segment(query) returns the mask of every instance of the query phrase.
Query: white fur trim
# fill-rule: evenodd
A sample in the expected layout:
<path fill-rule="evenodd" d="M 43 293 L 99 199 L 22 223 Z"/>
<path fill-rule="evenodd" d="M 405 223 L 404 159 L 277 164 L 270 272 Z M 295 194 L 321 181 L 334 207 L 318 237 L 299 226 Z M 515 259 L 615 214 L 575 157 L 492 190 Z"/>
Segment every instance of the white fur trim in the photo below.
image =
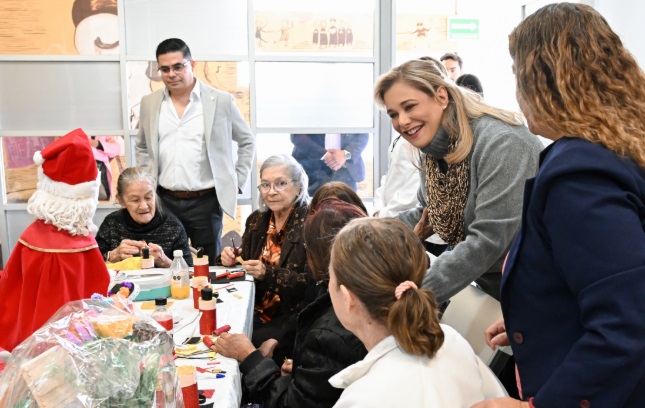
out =
<path fill-rule="evenodd" d="M 33 156 L 33 160 L 35 164 L 40 165 L 45 162 L 41 154 L 41 151 L 36 151 Z"/>
<path fill-rule="evenodd" d="M 96 180 L 81 183 L 73 185 L 62 182 L 55 181 L 45 175 L 41 165 L 38 168 L 38 176 L 39 180 L 38 184 L 38 188 L 51 194 L 58 197 L 85 199 L 89 198 L 98 199 L 101 173 L 98 172 Z"/>

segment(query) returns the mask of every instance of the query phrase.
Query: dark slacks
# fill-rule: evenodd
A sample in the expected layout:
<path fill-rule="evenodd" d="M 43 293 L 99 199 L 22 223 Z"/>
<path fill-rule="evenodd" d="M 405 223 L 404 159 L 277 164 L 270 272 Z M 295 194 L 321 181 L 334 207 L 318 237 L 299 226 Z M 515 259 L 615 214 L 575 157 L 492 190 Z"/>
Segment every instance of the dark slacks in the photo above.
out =
<path fill-rule="evenodd" d="M 186 199 L 173 197 L 159 188 L 158 193 L 162 201 L 165 210 L 172 212 L 182 223 L 191 242 L 191 246 L 195 248 L 200 247 L 204 247 L 204 252 L 209 258 L 209 265 L 215 265 L 216 258 L 221 254 L 222 221 L 223 213 L 215 191 L 201 197 L 190 198 Z"/>

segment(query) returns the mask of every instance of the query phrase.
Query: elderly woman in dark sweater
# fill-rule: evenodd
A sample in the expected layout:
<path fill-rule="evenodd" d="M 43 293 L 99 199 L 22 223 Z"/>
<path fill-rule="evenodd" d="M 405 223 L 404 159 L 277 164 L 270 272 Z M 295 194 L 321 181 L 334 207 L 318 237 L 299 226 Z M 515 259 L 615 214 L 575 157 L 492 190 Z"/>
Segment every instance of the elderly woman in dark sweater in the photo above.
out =
<path fill-rule="evenodd" d="M 367 352 L 360 340 L 342 326 L 333 309 L 328 289 L 329 275 L 328 271 L 332 243 L 337 233 L 352 219 L 366 217 L 365 213 L 356 206 L 333 198 L 321 200 L 316 211 L 305 221 L 305 242 L 307 246 L 307 260 L 314 280 L 318 282 L 316 286 L 317 298 L 298 315 L 296 340 L 293 352 L 293 359 L 280 366 L 262 354 L 261 350 L 256 350 L 244 334 L 222 334 L 213 346 L 220 354 L 235 358 L 239 361 L 242 374 L 244 400 L 263 403 L 265 408 L 282 407 L 333 407 L 343 390 L 332 387 L 328 381 L 331 377 L 347 367 L 363 359 Z"/>
<path fill-rule="evenodd" d="M 132 167 L 123 171 L 119 177 L 117 184 L 117 193 L 116 197 L 123 209 L 113 212 L 106 217 L 100 227 L 96 237 L 97 242 L 106 262 L 115 263 L 134 256 L 139 256 L 142 248 L 148 247 L 150 251 L 150 256 L 154 258 L 155 267 L 163 268 L 171 266 L 174 250 L 181 249 L 188 265 L 192 265 L 192 257 L 189 250 L 187 236 L 184 227 L 174 215 L 162 211 L 159 200 L 155 192 L 153 179 L 142 168 Z"/>

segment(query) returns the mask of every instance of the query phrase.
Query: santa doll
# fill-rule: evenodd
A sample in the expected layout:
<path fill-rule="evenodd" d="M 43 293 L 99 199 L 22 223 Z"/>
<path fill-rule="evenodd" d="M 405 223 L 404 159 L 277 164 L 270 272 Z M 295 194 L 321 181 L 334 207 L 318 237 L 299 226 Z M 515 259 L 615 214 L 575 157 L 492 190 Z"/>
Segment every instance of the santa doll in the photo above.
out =
<path fill-rule="evenodd" d="M 93 234 L 97 229 L 92 220 L 97 207 L 100 177 L 88 137 L 80 128 L 57 140 L 42 151 L 34 153 L 34 162 L 39 165 L 37 190 L 29 199 L 27 211 L 37 219 L 25 229 L 12 252 L 4 270 L 0 272 L 0 347 L 10 351 L 43 325 L 61 306 L 68 302 L 91 297 L 95 293 L 105 293 L 111 280 Z"/>

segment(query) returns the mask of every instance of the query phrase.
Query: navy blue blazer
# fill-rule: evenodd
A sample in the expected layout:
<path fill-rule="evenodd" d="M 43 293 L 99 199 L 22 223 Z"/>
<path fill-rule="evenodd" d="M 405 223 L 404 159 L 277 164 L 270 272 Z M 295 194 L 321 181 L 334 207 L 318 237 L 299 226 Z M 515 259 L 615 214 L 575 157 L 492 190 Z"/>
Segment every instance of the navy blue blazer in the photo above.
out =
<path fill-rule="evenodd" d="M 290 139 L 294 146 L 292 155 L 303 167 L 309 178 L 309 194 L 313 195 L 318 188 L 323 184 L 330 181 L 342 181 L 352 186 L 364 180 L 366 175 L 365 166 L 363 159 L 361 155 L 367 145 L 369 138 L 369 134 L 341 134 L 341 149 L 345 150 L 351 153 L 351 159 L 347 161 L 344 167 L 334 172 L 320 159 L 326 153 L 325 144 L 325 134 L 292 134 Z"/>
<path fill-rule="evenodd" d="M 600 145 L 576 138 L 562 138 L 542 152 L 540 169 L 536 177 L 526 182 L 522 224 L 510 251 L 502 281 L 501 298 L 507 333 L 516 359 L 525 398 L 534 397 L 535 407 L 645 407 L 645 251 L 645 170 L 631 160 L 622 158 Z"/>

